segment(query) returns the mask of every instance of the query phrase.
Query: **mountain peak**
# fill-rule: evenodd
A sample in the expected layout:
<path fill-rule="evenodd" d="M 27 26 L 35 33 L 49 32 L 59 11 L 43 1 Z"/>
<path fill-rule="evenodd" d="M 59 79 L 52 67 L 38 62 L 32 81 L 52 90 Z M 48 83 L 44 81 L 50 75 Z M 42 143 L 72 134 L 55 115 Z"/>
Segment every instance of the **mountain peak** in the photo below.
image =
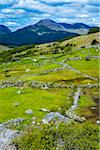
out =
<path fill-rule="evenodd" d="M 41 20 L 37 23 L 48 23 L 53 22 L 54 24 L 54 21 L 50 19 L 45 19 Z"/>
<path fill-rule="evenodd" d="M 83 23 L 75 23 L 73 24 L 74 28 L 89 28 L 91 27 Z"/>
<path fill-rule="evenodd" d="M 35 24 L 38 26 L 45 26 L 47 28 L 57 31 L 62 31 L 63 30 L 64 31 L 65 30 L 63 26 L 56 22 L 52 20 L 48 19 L 43 19 L 45 20 L 41 20 L 37 23 Z"/>

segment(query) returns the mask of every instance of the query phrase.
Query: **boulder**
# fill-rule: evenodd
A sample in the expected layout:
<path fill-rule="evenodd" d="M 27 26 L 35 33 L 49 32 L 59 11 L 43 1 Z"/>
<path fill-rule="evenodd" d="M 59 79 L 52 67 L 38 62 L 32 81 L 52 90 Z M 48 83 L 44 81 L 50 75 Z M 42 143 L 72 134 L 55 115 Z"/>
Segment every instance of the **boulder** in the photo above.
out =
<path fill-rule="evenodd" d="M 96 124 L 100 125 L 100 120 L 98 120 L 97 119 Z"/>
<path fill-rule="evenodd" d="M 26 69 L 26 73 L 30 72 L 32 70 L 30 69 Z"/>
<path fill-rule="evenodd" d="M 25 114 L 30 115 L 34 114 L 32 113 L 34 112 L 30 109 L 28 110 L 27 111 L 26 109 Z"/>
<path fill-rule="evenodd" d="M 70 119 L 64 116 L 58 112 L 51 112 L 47 114 L 45 118 L 42 119 L 42 122 L 45 124 L 47 124 L 53 120 L 56 122 L 56 121 L 69 122 L 70 120 Z"/>
<path fill-rule="evenodd" d="M 41 108 L 40 111 L 46 112 L 50 112 L 51 111 L 45 108 Z"/>

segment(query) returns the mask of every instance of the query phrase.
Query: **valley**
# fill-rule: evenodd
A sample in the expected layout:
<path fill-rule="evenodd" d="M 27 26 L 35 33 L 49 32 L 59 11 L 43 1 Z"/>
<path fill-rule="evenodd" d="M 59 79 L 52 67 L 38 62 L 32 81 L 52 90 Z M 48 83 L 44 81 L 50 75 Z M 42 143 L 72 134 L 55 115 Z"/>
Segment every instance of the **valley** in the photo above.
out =
<path fill-rule="evenodd" d="M 27 45 L 11 48 L 4 46 L 0 46 L 0 129 L 1 131 L 0 138 L 1 150 L 8 148 L 8 150 L 14 150 L 15 148 L 19 150 L 43 150 L 47 149 L 58 150 L 73 149 L 78 150 L 80 145 L 80 150 L 83 148 L 83 150 L 87 148 L 88 150 L 92 149 L 96 150 L 99 148 L 98 141 L 99 141 L 98 134 L 100 121 L 99 114 L 99 86 L 100 88 L 99 79 L 99 66 L 100 58 L 99 54 L 100 48 L 100 32 L 96 33 L 74 37 L 68 40 L 53 42 L 45 44 Z M 5 136 L 9 129 L 9 134 L 14 131 L 11 135 L 13 135 L 8 137 Z M 17 131 L 20 135 L 14 135 Z M 94 45 L 93 43 L 94 39 L 96 41 Z M 3 137 L 4 141 L 1 140 L 1 137 Z M 85 135 L 87 139 L 83 136 Z"/>

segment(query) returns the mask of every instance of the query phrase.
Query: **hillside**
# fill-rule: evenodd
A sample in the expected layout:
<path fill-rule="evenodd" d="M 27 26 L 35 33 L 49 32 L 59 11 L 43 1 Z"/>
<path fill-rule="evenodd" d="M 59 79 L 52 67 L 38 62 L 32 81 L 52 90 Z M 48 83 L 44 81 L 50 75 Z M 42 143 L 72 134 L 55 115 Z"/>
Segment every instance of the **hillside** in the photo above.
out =
<path fill-rule="evenodd" d="M 92 41 L 95 40 L 97 40 L 100 44 L 100 32 L 95 33 L 91 34 L 90 34 L 78 36 L 67 40 L 60 41 L 60 43 L 58 42 L 59 43 L 61 47 L 66 46 L 68 44 L 74 44 L 75 46 L 74 47 L 76 48 L 87 47 L 91 46 Z M 41 48 L 39 49 L 46 49 L 48 51 L 51 44 L 51 46 L 55 43 L 53 42 L 51 43 L 41 44 L 37 46 Z M 57 45 L 57 42 L 56 43 Z"/>
<path fill-rule="evenodd" d="M 99 63 L 100 59 L 99 54 L 99 44 L 92 45 L 93 40 L 97 40 L 99 42 L 99 32 L 94 34 L 86 35 L 73 38 L 72 39 L 59 42 L 55 42 L 47 44 L 33 45 L 25 45 L 10 49 L 6 51 L 1 50 L 0 57 L 0 124 L 0 146 L 1 150 L 5 149 L 5 142 L 8 147 L 12 148 L 12 146 L 17 147 L 18 150 L 34 150 L 38 149 L 43 150 L 48 149 L 56 149 L 60 150 L 69 149 L 88 149 L 98 149 L 98 125 L 100 124 L 99 117 Z M 13 145 L 11 142 L 14 138 Z M 1 140 L 3 136 L 3 141 Z"/>
<path fill-rule="evenodd" d="M 89 46 L 90 46 L 93 40 L 96 39 L 99 43 L 100 41 L 100 32 L 96 33 L 90 34 L 89 35 L 85 35 L 73 38 L 62 42 L 61 45 L 65 45 L 69 43 L 77 44 L 76 45 L 76 47 L 79 48 L 83 46 L 86 46 L 84 47 Z"/>
<path fill-rule="evenodd" d="M 0 25 L 0 39 L 1 37 L 2 36 L 6 34 L 10 34 L 11 32 L 11 30 L 7 27 L 3 25 Z"/>

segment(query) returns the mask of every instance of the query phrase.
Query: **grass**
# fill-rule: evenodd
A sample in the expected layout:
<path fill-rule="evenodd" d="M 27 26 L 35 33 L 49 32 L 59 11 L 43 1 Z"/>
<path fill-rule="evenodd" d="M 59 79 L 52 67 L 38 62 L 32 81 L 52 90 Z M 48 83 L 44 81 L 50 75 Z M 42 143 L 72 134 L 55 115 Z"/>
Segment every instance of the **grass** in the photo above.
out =
<path fill-rule="evenodd" d="M 74 68 L 85 74 L 98 78 L 99 76 L 99 60 L 94 60 L 96 61 L 92 60 L 88 61 L 88 62 L 85 60 L 80 60 L 82 61 L 79 60 L 75 61 L 68 61 L 66 62 Z"/>
<path fill-rule="evenodd" d="M 0 89 L 0 122 L 3 122 L 8 120 L 12 118 L 22 117 L 23 118 L 30 118 L 34 117 L 34 116 L 38 118 L 39 120 L 43 118 L 46 114 L 45 112 L 41 112 L 40 109 L 41 108 L 46 108 L 52 110 L 59 111 L 59 107 L 65 107 L 68 109 L 72 103 L 71 99 L 70 101 L 66 100 L 66 98 L 71 91 L 70 89 L 54 89 L 56 90 L 50 89 L 49 90 L 35 89 L 28 88 L 21 90 L 24 92 L 21 94 L 17 94 L 17 91 L 20 89 L 14 88 L 6 88 L 4 89 Z M 28 110 L 31 109 L 33 110 L 33 115 L 27 115 L 26 116 L 25 111 Z M 19 103 L 19 106 L 17 107 L 13 105 L 17 103 Z"/>
<path fill-rule="evenodd" d="M 93 125 L 89 122 L 87 122 L 82 124 L 76 123 L 72 123 L 68 125 L 64 124 L 58 124 L 56 127 L 56 125 L 52 123 L 48 125 L 42 125 L 40 126 L 27 129 L 21 138 L 19 138 L 13 142 L 17 145 L 18 150 L 30 150 L 28 149 L 37 150 L 46 150 L 44 149 L 53 150 L 57 150 L 55 149 L 64 150 L 66 149 L 71 150 L 79 150 L 77 149 L 84 150 L 89 150 L 93 149 L 94 150 L 98 150 L 99 148 L 99 136 L 98 134 L 99 130 L 97 126 L 95 125 Z"/>
<path fill-rule="evenodd" d="M 33 88 L 29 87 L 31 81 L 37 81 L 45 83 L 47 82 L 54 83 L 54 85 L 81 85 L 91 83 L 89 84 L 97 83 L 97 81 L 84 77 L 84 75 L 77 73 L 73 70 L 66 68 L 63 70 L 51 72 L 43 73 L 57 68 L 62 68 L 65 63 L 80 71 L 81 73 L 86 74 L 99 79 L 99 59 L 95 58 L 90 58 L 90 60 L 86 61 L 87 56 L 99 56 L 99 49 L 94 47 L 90 48 L 79 48 L 82 46 L 90 46 L 93 39 L 97 39 L 99 42 L 98 33 L 95 34 L 87 35 L 77 37 L 66 41 L 53 43 L 49 44 L 45 44 L 34 46 L 35 45 L 19 47 L 11 50 L 4 51 L 0 50 L 0 82 L 4 81 L 6 83 L 7 81 L 11 82 L 24 81 L 25 83 L 22 89 L 15 87 L 0 88 L 0 124 L 8 120 L 21 117 L 26 119 L 24 123 L 19 126 L 12 126 L 11 128 L 21 130 L 25 127 L 25 134 L 20 139 L 15 142 L 17 145 L 19 150 L 25 150 L 34 149 L 32 150 L 41 149 L 39 150 L 50 149 L 54 150 L 57 149 L 76 149 L 74 150 L 83 149 L 92 149 L 96 150 L 98 146 L 98 137 L 97 132 L 98 128 L 95 121 L 99 119 L 99 99 L 98 88 L 92 88 L 90 89 L 86 88 L 82 88 L 82 94 L 80 97 L 78 107 L 75 112 L 78 116 L 85 117 L 86 119 L 92 121 L 88 124 L 87 122 L 81 124 L 76 122 L 69 125 L 61 124 L 56 126 L 53 122 L 49 125 L 46 126 L 41 124 L 32 128 L 32 118 L 35 117 L 37 118 L 37 122 L 40 122 L 47 113 L 40 110 L 42 108 L 48 109 L 51 111 L 59 112 L 64 116 L 66 112 L 72 105 L 76 88 L 50 88 L 46 90 L 37 88 Z M 34 112 L 30 115 L 26 115 L 25 111 L 30 109 Z M 61 147 L 58 146 L 59 141 L 63 140 L 65 144 Z M 68 47 L 65 45 L 69 43 L 73 43 L 77 45 L 73 47 L 70 46 Z M 77 57 L 81 57 L 81 60 L 70 60 Z M 28 132 L 26 132 L 26 127 L 23 125 L 29 125 Z M 11 61 L 13 57 L 18 59 L 18 61 Z M 21 94 L 18 94 L 18 91 L 21 91 Z M 90 109 L 93 107 L 95 109 Z M 18 106 L 15 104 L 19 104 Z M 64 64 L 61 63 L 64 62 Z"/>
<path fill-rule="evenodd" d="M 100 41 L 100 37 L 99 39 L 100 33 L 100 32 L 92 34 L 89 35 L 85 35 L 77 37 L 67 40 L 64 41 L 60 44 L 62 45 L 66 45 L 67 43 L 71 43 L 76 44 L 76 48 L 80 48 L 82 46 L 88 46 L 92 44 L 90 43 L 94 40 L 92 39 L 96 39 L 99 43 Z"/>
<path fill-rule="evenodd" d="M 99 96 L 98 89 L 94 88 L 92 89 L 84 89 L 83 91 L 83 95 L 80 97 L 79 104 L 77 111 L 77 113 L 81 115 L 82 116 L 83 116 L 87 119 L 92 120 L 94 122 L 99 119 L 99 110 L 98 112 L 99 108 Z M 92 107 L 96 109 L 93 110 L 91 109 Z"/>

